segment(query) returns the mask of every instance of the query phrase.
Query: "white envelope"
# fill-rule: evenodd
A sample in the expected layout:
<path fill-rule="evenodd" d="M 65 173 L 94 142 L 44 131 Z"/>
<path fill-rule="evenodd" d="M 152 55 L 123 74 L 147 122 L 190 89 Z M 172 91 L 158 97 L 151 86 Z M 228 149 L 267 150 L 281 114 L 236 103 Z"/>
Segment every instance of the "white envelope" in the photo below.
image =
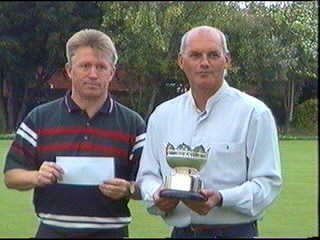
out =
<path fill-rule="evenodd" d="M 64 172 L 62 180 L 58 180 L 58 183 L 63 184 L 89 185 L 97 185 L 101 184 L 104 180 L 108 180 L 114 178 L 115 173 L 114 158 L 112 157 L 95 157 L 73 156 L 56 156 L 56 162 L 59 166 L 63 168 Z"/>

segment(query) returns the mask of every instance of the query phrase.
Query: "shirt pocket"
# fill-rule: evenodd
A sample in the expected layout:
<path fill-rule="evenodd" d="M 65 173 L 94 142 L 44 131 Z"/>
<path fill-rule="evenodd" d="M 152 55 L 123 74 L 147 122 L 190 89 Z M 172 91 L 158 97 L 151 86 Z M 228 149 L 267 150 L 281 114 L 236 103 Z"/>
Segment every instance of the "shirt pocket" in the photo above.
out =
<path fill-rule="evenodd" d="M 227 142 L 229 143 L 212 143 L 210 149 L 208 160 L 208 164 L 209 166 L 208 171 L 214 172 L 214 178 L 223 185 L 228 185 L 233 186 L 241 184 L 246 178 L 246 172 L 247 170 L 245 152 L 245 143 Z"/>
<path fill-rule="evenodd" d="M 211 147 L 213 151 L 214 151 L 219 154 L 237 154 L 241 153 L 244 148 L 244 144 L 242 143 L 213 143 Z"/>

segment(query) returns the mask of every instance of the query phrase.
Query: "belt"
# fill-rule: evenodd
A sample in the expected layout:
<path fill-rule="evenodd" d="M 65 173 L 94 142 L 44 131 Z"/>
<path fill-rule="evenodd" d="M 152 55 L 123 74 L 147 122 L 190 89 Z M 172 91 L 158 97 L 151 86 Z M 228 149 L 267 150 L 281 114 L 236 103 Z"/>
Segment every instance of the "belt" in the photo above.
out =
<path fill-rule="evenodd" d="M 256 225 L 256 221 L 252 221 L 254 222 L 245 223 L 233 224 L 219 225 L 215 225 L 197 224 L 192 224 L 187 227 L 189 229 L 193 232 L 213 232 L 227 231 L 227 230 L 232 228 L 243 227 L 253 225 L 257 226 Z"/>
<path fill-rule="evenodd" d="M 190 230 L 193 232 L 218 232 L 224 230 L 233 226 L 234 225 L 220 225 L 222 226 L 216 225 L 190 225 Z"/>

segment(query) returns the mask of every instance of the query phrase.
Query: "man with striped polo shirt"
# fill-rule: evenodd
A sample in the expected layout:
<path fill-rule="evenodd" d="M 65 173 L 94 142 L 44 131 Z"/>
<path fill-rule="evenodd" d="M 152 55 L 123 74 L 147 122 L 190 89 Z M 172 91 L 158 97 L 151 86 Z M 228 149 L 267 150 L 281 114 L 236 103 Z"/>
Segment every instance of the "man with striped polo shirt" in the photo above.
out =
<path fill-rule="evenodd" d="M 63 238 L 86 237 L 94 238 L 107 237 L 128 237 L 128 225 L 131 221 L 131 215 L 128 206 L 129 198 L 139 199 L 139 194 L 133 191 L 134 183 L 145 138 L 145 121 L 135 112 L 115 101 L 108 92 L 109 84 L 114 74 L 117 61 L 117 53 L 112 41 L 105 33 L 92 29 L 84 29 L 74 34 L 68 41 L 66 45 L 66 54 L 67 58 L 66 71 L 72 82 L 72 88 L 64 97 L 39 106 L 32 110 L 21 123 L 6 157 L 4 169 L 6 187 L 23 191 L 34 189 L 33 204 L 37 215 L 41 223 L 35 237 L 40 238 Z"/>

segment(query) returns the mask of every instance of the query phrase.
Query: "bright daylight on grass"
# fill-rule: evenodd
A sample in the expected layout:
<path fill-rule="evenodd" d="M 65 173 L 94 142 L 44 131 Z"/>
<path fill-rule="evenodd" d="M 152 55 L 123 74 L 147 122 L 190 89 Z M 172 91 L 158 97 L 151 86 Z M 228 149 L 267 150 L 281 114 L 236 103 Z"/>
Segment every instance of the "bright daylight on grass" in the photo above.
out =
<path fill-rule="evenodd" d="M 264 219 L 259 222 L 260 236 L 265 237 L 285 238 L 286 237 L 299 237 L 304 238 L 318 235 L 318 164 L 317 141 L 311 140 L 291 140 L 289 141 L 280 141 L 280 146 L 284 183 L 282 191 L 275 203 L 267 213 Z M 38 223 L 33 211 L 31 191 L 25 192 L 21 192 L 6 189 L 2 181 L 3 176 L 1 171 L 0 192 L 1 198 L 0 213 L 0 237 L 5 238 L 27 238 L 32 237 L 36 228 Z M 141 202 L 137 201 L 131 201 L 130 206 L 134 220 L 130 226 L 130 237 L 135 238 L 164 238 L 169 236 L 170 228 L 164 224 L 160 217 L 148 215 Z M 1 164 L 5 156 L 10 143 L 10 140 L 0 140 L 0 148 Z"/>

